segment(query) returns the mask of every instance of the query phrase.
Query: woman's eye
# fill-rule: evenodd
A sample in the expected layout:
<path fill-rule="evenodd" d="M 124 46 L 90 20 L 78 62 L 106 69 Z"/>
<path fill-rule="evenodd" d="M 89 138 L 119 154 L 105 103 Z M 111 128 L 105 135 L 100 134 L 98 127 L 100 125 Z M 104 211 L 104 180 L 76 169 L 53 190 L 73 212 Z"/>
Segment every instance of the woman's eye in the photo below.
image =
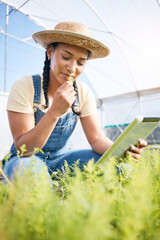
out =
<path fill-rule="evenodd" d="M 63 56 L 63 59 L 68 60 L 69 60 L 69 57 L 67 57 Z"/>
<path fill-rule="evenodd" d="M 86 63 L 84 62 L 78 62 L 79 65 L 82 66 Z"/>

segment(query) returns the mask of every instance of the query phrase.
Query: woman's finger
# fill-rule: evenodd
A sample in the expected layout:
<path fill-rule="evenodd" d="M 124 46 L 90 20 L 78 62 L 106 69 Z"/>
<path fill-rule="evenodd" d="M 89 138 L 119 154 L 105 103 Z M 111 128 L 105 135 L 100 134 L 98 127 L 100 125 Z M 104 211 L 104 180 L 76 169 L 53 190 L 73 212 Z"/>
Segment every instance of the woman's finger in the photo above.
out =
<path fill-rule="evenodd" d="M 126 156 L 127 156 L 131 155 L 134 159 L 135 162 L 138 162 L 138 160 L 141 156 L 141 154 L 135 153 L 130 151 L 126 151 Z"/>
<path fill-rule="evenodd" d="M 134 145 L 131 144 L 130 146 L 130 150 L 133 152 L 140 154 L 142 153 L 143 149 Z"/>
<path fill-rule="evenodd" d="M 146 140 L 142 139 L 138 139 L 139 146 L 137 147 L 142 148 L 143 148 L 147 146 L 148 145 Z"/>

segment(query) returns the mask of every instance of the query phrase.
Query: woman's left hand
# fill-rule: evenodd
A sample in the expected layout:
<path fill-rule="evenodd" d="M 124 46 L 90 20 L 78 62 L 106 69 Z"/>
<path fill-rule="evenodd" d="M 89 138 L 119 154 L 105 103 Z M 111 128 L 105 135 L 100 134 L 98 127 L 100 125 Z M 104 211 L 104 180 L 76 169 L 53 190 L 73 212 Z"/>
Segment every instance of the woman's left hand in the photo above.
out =
<path fill-rule="evenodd" d="M 140 139 L 139 138 L 138 143 L 137 145 L 132 145 L 131 143 L 130 147 L 126 152 L 126 156 L 129 155 L 131 155 L 134 159 L 135 162 L 138 162 L 139 157 L 140 158 L 143 151 L 143 148 L 147 146 L 147 144 L 146 140 L 142 139 Z"/>

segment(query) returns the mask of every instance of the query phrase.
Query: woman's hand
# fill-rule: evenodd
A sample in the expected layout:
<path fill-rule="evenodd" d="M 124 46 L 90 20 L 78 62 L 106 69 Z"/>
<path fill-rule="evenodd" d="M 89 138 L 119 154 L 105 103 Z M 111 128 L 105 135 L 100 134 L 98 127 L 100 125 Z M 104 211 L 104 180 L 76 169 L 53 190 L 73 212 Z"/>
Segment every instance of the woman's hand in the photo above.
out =
<path fill-rule="evenodd" d="M 139 157 L 140 158 L 143 151 L 143 148 L 147 146 L 147 142 L 143 139 L 139 139 L 138 142 L 138 144 L 136 145 L 130 145 L 129 151 L 128 149 L 126 152 L 126 156 L 129 155 L 131 155 L 134 159 L 135 162 L 138 162 Z"/>
<path fill-rule="evenodd" d="M 54 113 L 55 114 L 60 117 L 62 115 L 67 112 L 70 107 L 71 107 L 73 103 L 76 99 L 76 92 L 74 90 L 73 83 L 69 81 L 68 81 L 63 84 L 63 85 L 58 88 L 54 95 L 52 104 L 51 108 Z"/>

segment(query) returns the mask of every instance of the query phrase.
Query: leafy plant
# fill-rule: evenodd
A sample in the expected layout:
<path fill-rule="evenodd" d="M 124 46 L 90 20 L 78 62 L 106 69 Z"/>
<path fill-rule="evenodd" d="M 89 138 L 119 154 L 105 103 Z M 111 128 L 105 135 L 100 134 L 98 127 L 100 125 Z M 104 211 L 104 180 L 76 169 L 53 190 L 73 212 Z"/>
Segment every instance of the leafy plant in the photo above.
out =
<path fill-rule="evenodd" d="M 93 240 L 102 239 L 140 240 L 159 239 L 160 231 L 160 151 L 156 150 L 146 149 L 138 163 L 135 163 L 132 158 L 126 159 L 119 161 L 113 158 L 102 166 L 95 165 L 91 159 L 88 164 L 84 166 L 83 172 L 79 169 L 77 164 L 71 168 L 66 163 L 63 171 L 52 172 L 52 181 L 49 181 L 46 173 L 46 169 L 38 176 L 32 171 L 35 166 L 34 161 L 23 176 L 18 175 L 11 185 L 0 183 L 0 211 L 1 215 L 0 228 L 0 239 L 6 239 L 10 240 L 17 239 L 46 239 L 44 240 L 57 239 L 70 240 L 74 239 L 78 240 L 82 239 Z"/>

